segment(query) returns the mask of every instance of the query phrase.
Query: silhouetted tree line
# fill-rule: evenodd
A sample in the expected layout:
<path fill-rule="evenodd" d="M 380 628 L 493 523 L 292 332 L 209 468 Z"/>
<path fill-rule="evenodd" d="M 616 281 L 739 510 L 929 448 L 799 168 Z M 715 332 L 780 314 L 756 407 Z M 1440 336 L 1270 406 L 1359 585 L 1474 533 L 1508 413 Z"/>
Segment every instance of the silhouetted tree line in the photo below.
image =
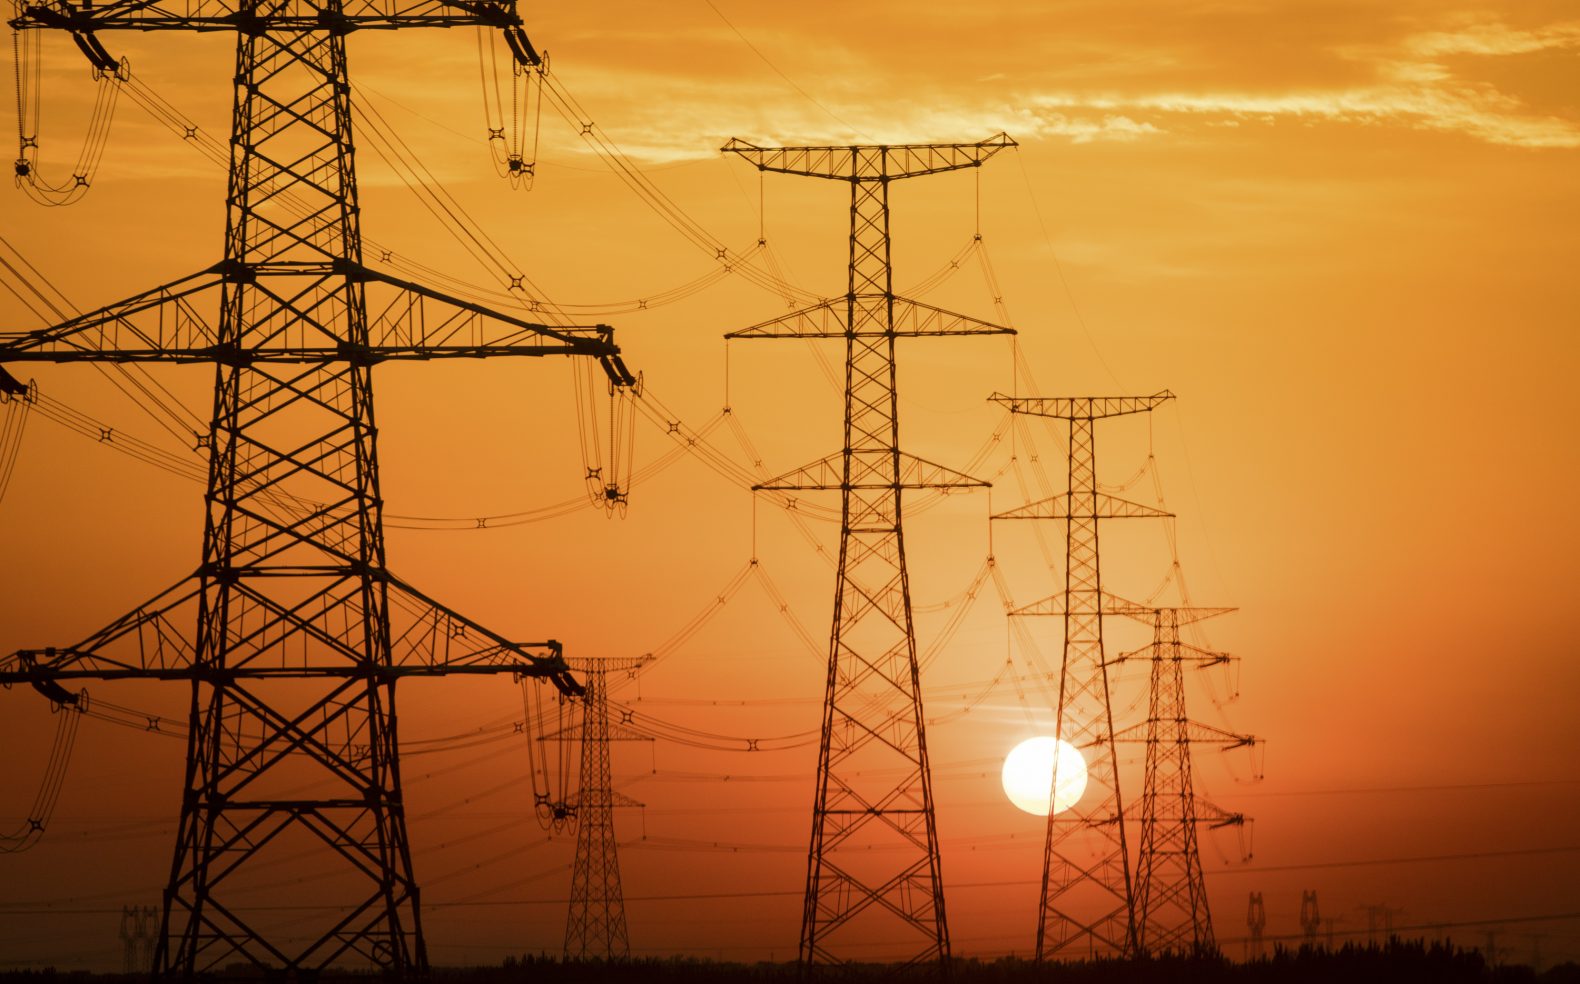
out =
<path fill-rule="evenodd" d="M 1565 963 L 1540 971 L 1518 964 L 1489 965 L 1478 950 L 1458 947 L 1449 942 L 1393 939 L 1381 946 L 1348 944 L 1340 948 L 1276 948 L 1270 956 L 1249 962 L 1231 961 L 1220 956 L 1163 957 L 1039 965 L 1025 958 L 956 959 L 951 966 L 950 984 L 1232 984 L 1580 984 L 1580 963 Z M 737 963 L 689 958 L 650 958 L 616 962 L 566 961 L 545 954 L 506 958 L 502 966 L 433 969 L 431 984 L 756 984 L 796 984 L 800 979 L 794 963 Z M 0 971 L 0 984 L 142 984 L 146 977 L 49 970 Z M 841 983 L 937 979 L 935 967 L 897 973 L 892 966 L 875 964 L 822 969 L 813 979 Z M 320 976 L 321 983 L 379 981 L 375 974 L 327 972 Z M 270 977 L 237 969 L 214 978 L 270 981 Z"/>

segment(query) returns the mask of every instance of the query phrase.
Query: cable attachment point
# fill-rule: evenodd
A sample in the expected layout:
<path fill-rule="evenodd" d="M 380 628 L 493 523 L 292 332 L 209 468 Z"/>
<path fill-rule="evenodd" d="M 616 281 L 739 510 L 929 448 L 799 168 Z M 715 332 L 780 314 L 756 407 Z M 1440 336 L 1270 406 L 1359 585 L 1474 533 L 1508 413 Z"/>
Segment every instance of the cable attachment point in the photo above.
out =
<path fill-rule="evenodd" d="M 504 29 L 505 40 L 516 62 L 524 67 L 539 68 L 544 65 L 544 57 L 538 53 L 531 43 L 523 28 L 518 25 L 512 25 Z"/>

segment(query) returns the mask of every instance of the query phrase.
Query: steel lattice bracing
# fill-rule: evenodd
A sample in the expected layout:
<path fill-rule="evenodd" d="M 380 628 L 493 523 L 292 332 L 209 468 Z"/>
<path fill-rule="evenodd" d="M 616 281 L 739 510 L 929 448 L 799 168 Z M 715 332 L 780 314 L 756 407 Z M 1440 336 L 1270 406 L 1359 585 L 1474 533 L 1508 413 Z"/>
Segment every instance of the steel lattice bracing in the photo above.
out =
<path fill-rule="evenodd" d="M 894 180 L 978 165 L 1013 141 L 1002 135 L 981 143 L 902 146 L 759 148 L 735 140 L 724 148 L 767 170 L 851 183 L 848 289 L 845 297 L 734 333 L 731 338 L 826 337 L 846 342 L 843 450 L 759 487 L 767 489 L 838 489 L 842 496 L 842 527 L 800 949 L 802 965 L 878 959 L 914 964 L 947 963 L 949 944 L 902 526 L 903 490 L 985 484 L 900 451 L 895 352 L 896 337 L 1011 333 L 1006 329 L 894 296 L 890 255 L 888 189 Z M 860 942 L 893 948 L 857 950 Z"/>
<path fill-rule="evenodd" d="M 608 706 L 607 673 L 611 670 L 637 670 L 652 658 L 647 656 L 632 660 L 571 660 L 573 668 L 586 674 L 582 722 L 577 726 L 543 736 L 544 741 L 579 741 L 581 756 L 580 787 L 574 804 L 578 831 L 563 952 L 567 960 L 605 959 L 622 960 L 629 958 L 629 943 L 614 823 L 614 809 L 621 807 L 638 807 L 642 804 L 612 789 L 610 742 L 618 740 L 653 741 L 651 737 L 620 723 L 610 724 Z"/>
<path fill-rule="evenodd" d="M 379 360 L 459 356 L 568 354 L 600 357 L 621 381 L 608 328 L 551 330 L 374 274 L 362 267 L 345 32 L 356 27 L 495 25 L 520 31 L 513 4 L 435 5 L 381 9 L 326 1 L 236 5 L 117 2 L 81 8 L 29 7 L 15 27 L 72 29 L 87 50 L 101 50 L 93 29 L 238 30 L 224 261 L 206 271 L 44 330 L 0 338 L 0 361 L 212 361 L 216 367 L 202 559 L 198 572 L 72 648 L 24 651 L 0 661 L 0 682 L 102 678 L 175 678 L 191 686 L 190 736 L 177 840 L 155 956 L 155 974 L 188 978 L 238 963 L 293 974 L 368 963 L 396 976 L 423 973 L 427 965 L 401 792 L 394 687 L 399 677 L 507 672 L 551 679 L 565 691 L 578 690 L 556 643 L 513 643 L 445 609 L 395 578 L 385 564 L 371 368 Z M 260 893 L 305 855 L 315 867 L 311 909 L 288 921 L 256 907 Z"/>
<path fill-rule="evenodd" d="M 1048 814 L 1036 943 L 1037 960 L 1068 959 L 1131 954 L 1136 948 L 1135 914 L 1103 639 L 1103 615 L 1117 600 L 1103 590 L 1099 551 L 1099 520 L 1169 515 L 1159 510 L 1101 493 L 1097 490 L 1094 421 L 1108 417 L 1148 411 L 1173 396 L 1165 392 L 1150 397 L 1030 398 L 992 397 L 1014 412 L 1068 420 L 1068 492 L 996 515 L 994 519 L 1054 519 L 1066 522 L 1065 591 L 1013 613 L 1063 616 L 1064 640 L 1057 713 L 1057 737 L 1079 749 L 1087 765 L 1087 786 L 1081 801 L 1063 812 Z"/>
<path fill-rule="evenodd" d="M 1255 740 L 1191 721 L 1186 708 L 1184 666 L 1202 667 L 1229 662 L 1229 655 L 1196 647 L 1181 641 L 1180 626 L 1222 614 L 1231 609 L 1164 608 L 1124 612 L 1151 624 L 1154 635 L 1151 647 L 1144 652 L 1150 662 L 1148 716 L 1142 726 L 1119 733 L 1117 741 L 1140 740 L 1146 744 L 1137 876 L 1137 949 L 1145 954 L 1215 955 L 1216 945 L 1199 852 L 1198 831 L 1201 824 L 1217 827 L 1244 824 L 1243 815 L 1226 813 L 1198 799 L 1193 784 L 1192 744 L 1213 744 L 1224 747 L 1250 746 Z"/>

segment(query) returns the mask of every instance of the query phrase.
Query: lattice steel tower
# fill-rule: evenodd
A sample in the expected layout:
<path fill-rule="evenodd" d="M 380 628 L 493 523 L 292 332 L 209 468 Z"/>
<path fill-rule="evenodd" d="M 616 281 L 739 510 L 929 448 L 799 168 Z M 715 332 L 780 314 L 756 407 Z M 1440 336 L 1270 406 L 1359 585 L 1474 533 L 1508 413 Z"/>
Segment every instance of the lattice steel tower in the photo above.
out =
<path fill-rule="evenodd" d="M 1137 951 L 1151 955 L 1167 953 L 1202 956 L 1216 954 L 1217 948 L 1199 853 L 1198 827 L 1245 826 L 1245 816 L 1223 810 L 1195 794 L 1191 745 L 1210 744 L 1227 749 L 1254 746 L 1256 739 L 1192 720 L 1187 713 L 1183 669 L 1188 664 L 1200 668 L 1227 663 L 1234 657 L 1183 642 L 1179 627 L 1234 611 L 1230 608 L 1146 608 L 1138 605 L 1107 608 L 1107 614 L 1124 614 L 1150 625 L 1154 633 L 1151 646 L 1128 656 L 1145 654 L 1150 663 L 1148 715 L 1144 722 L 1116 733 L 1117 742 L 1143 741 L 1145 753 L 1136 890 Z"/>
<path fill-rule="evenodd" d="M 1048 814 L 1035 953 L 1038 960 L 1131 954 L 1136 950 L 1136 924 L 1103 640 L 1103 610 L 1120 601 L 1102 589 L 1099 556 L 1099 520 L 1119 518 L 1168 517 L 1169 513 L 1097 491 L 1094 421 L 1151 410 L 1174 397 L 1165 391 L 1149 397 L 1020 398 L 994 395 L 1009 411 L 1069 421 L 1068 491 L 994 516 L 998 519 L 1064 520 L 1067 530 L 1065 591 L 1011 613 L 1018 615 L 1059 615 L 1065 624 L 1057 716 L 1057 738 L 1076 747 L 1086 760 L 1088 780 L 1082 799 L 1066 811 Z"/>
<path fill-rule="evenodd" d="M 609 722 L 607 678 L 608 671 L 634 671 L 652 660 L 651 655 L 632 659 L 570 659 L 572 669 L 586 673 L 583 722 L 542 737 L 544 741 L 577 741 L 580 747 L 580 785 L 574 804 L 578 829 L 564 945 L 564 958 L 582 960 L 590 958 L 628 959 L 629 943 L 614 825 L 614 810 L 619 807 L 639 807 L 643 804 L 612 789 L 610 742 L 618 740 L 653 741 L 652 737 L 635 730 L 623 722 Z"/>
<path fill-rule="evenodd" d="M 556 642 L 515 643 L 459 616 L 397 579 L 385 564 L 371 369 L 380 360 L 565 354 L 599 357 L 616 381 L 628 381 L 608 328 L 555 329 L 492 312 L 364 267 L 354 164 L 346 34 L 357 29 L 476 26 L 501 28 L 523 59 L 530 55 L 513 2 L 423 0 L 111 0 L 82 6 L 62 2 L 25 6 L 14 28 L 68 30 L 101 71 L 116 66 L 93 32 L 111 30 L 235 31 L 237 40 L 224 258 L 201 272 L 53 327 L 0 339 L 0 361 L 141 361 L 214 363 L 214 411 L 207 435 L 209 478 L 201 563 L 194 574 L 71 648 L 22 651 L 0 660 L 0 682 L 119 678 L 180 680 L 191 687 L 190 733 L 178 833 L 155 955 L 155 974 L 188 978 L 235 963 L 308 976 L 331 965 L 369 963 L 395 976 L 423 973 L 427 964 L 401 791 L 394 698 L 401 677 L 507 672 L 551 679 L 564 691 L 578 691 Z M 259 895 L 302 855 L 316 866 L 312 908 L 284 922 L 255 907 Z"/>
<path fill-rule="evenodd" d="M 850 941 L 894 943 L 901 963 L 948 962 L 949 946 L 902 527 L 903 490 L 987 484 L 899 450 L 895 341 L 901 337 L 1010 334 L 1011 330 L 894 295 L 890 252 L 888 191 L 892 181 L 977 166 L 1014 141 L 1001 134 L 976 144 L 761 148 L 734 139 L 723 148 L 769 171 L 850 182 L 848 290 L 845 296 L 725 336 L 729 338 L 838 338 L 846 342 L 843 450 L 756 488 L 778 490 L 839 490 L 842 494 L 842 528 L 800 950 L 802 965 L 888 958 L 873 951 L 852 955 Z"/>

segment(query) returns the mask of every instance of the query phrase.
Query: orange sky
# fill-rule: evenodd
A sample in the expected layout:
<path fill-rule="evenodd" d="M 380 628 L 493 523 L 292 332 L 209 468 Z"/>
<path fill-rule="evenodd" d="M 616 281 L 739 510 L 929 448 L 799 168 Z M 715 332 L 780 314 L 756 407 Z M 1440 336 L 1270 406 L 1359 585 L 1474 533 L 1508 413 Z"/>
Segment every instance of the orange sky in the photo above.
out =
<path fill-rule="evenodd" d="M 1204 752 L 1200 784 L 1217 803 L 1256 817 L 1253 861 L 1240 865 L 1231 838 L 1203 850 L 1220 938 L 1243 936 L 1246 892 L 1265 892 L 1271 934 L 1294 933 L 1301 889 L 1314 888 L 1341 931 L 1365 927 L 1364 904 L 1400 906 L 1405 925 L 1574 913 L 1580 906 L 1572 711 L 1579 675 L 1571 623 L 1580 528 L 1565 506 L 1580 475 L 1571 404 L 1580 219 L 1580 24 L 1570 3 L 1391 2 L 756 5 L 720 1 L 675 5 L 595 2 L 523 13 L 560 82 L 681 209 L 729 246 L 747 248 L 763 228 L 791 280 L 824 295 L 842 290 L 847 202 L 835 185 L 757 173 L 715 151 L 731 135 L 764 142 L 978 140 L 1005 129 L 1022 145 L 972 172 L 895 187 L 896 283 L 903 291 L 947 264 L 979 227 L 1024 359 L 1043 394 L 1176 392 L 1177 404 L 1099 429 L 1100 480 L 1123 485 L 1154 451 L 1192 598 L 1242 610 L 1209 626 L 1206 641 L 1243 656 L 1240 699 L 1218 709 L 1204 688 L 1189 697 L 1204 720 L 1268 738 L 1265 780 L 1255 785 Z M 571 655 L 635 655 L 656 648 L 711 602 L 754 551 L 752 495 L 685 457 L 637 487 L 624 520 L 588 509 L 544 523 L 450 532 L 389 529 L 392 570 L 508 636 L 564 639 Z M 352 76 L 366 98 L 549 297 L 570 305 L 639 299 L 708 273 L 715 264 L 630 193 L 559 116 L 544 112 L 536 187 L 513 192 L 488 164 L 472 31 L 354 37 Z M 815 746 L 749 755 L 660 746 L 616 750 L 617 784 L 648 807 L 620 814 L 623 866 L 634 950 L 785 959 L 796 944 Z M 71 643 L 189 571 L 199 556 L 200 487 L 118 455 L 34 415 L 0 517 L 0 650 Z M 115 967 L 119 906 L 156 903 L 166 872 L 180 778 L 180 743 L 87 721 L 51 836 L 29 854 L 1 857 L 1 962 Z M 384 490 L 390 514 L 467 518 L 529 509 L 577 496 L 582 479 L 567 370 L 557 362 L 387 366 L 377 372 Z M 1005 661 L 1009 636 L 991 590 L 924 674 L 955 952 L 1025 954 L 1032 945 L 1041 827 L 997 791 L 997 761 L 1049 713 L 1009 684 L 983 691 Z M 560 947 L 571 844 L 522 817 L 519 745 L 499 744 L 407 760 L 412 832 L 433 960 L 445 964 Z M 83 308 L 207 267 L 221 248 L 223 174 L 123 98 L 102 171 L 80 205 L 44 210 L 12 191 L 0 196 L 0 232 Z M 607 319 L 656 398 L 696 428 L 728 405 L 771 473 L 780 473 L 837 447 L 839 398 L 803 344 L 732 342 L 721 334 L 782 313 L 782 299 L 733 276 L 682 301 Z M 720 735 L 790 735 L 816 728 L 822 667 L 754 582 L 641 680 L 639 709 Z M 1002 419 L 985 397 L 1011 386 L 1011 345 L 996 338 L 902 343 L 902 431 L 911 452 L 964 465 Z M 924 652 L 989 552 L 989 496 L 975 493 L 914 516 L 907 538 Z M 228 126 L 227 38 L 109 36 L 141 79 L 214 135 Z M 366 235 L 463 281 L 496 289 L 365 143 L 359 148 Z M 827 632 L 832 569 L 770 502 L 755 508 L 755 555 L 819 645 Z M 511 685 L 438 682 L 403 688 L 403 737 L 450 736 L 521 713 Z M 27 813 L 53 724 L 41 698 L 21 688 L 5 695 L 0 827 Z M 45 159 L 61 168 L 74 154 L 92 84 L 68 40 L 47 38 Z M 44 391 L 151 442 L 176 445 L 89 366 L 28 367 Z M 1105 539 L 1105 579 L 1123 594 L 1149 595 L 1168 572 L 1163 526 L 1136 521 Z M 1060 480 L 1059 434 L 1036 428 L 987 457 L 995 512 L 1041 494 L 1032 454 Z M 1054 590 L 1030 524 L 999 524 L 991 544 L 1019 603 Z M 1573 922 L 1512 924 L 1498 940 L 1524 959 L 1538 931 L 1545 959 L 1580 958 L 1580 928 Z M 989 319 L 998 316 L 975 255 L 925 300 Z M 167 688 L 99 685 L 100 698 L 169 713 L 182 704 Z M 155 370 L 196 409 L 206 405 L 207 369 Z M 1054 625 L 1034 626 L 1043 662 L 1011 648 L 1019 673 L 1046 664 L 1059 649 Z M 638 466 L 671 450 L 667 436 L 640 423 Z M 0 297 L 0 327 L 39 327 L 10 297 Z M 748 457 L 724 425 L 713 440 L 740 462 Z M 812 519 L 813 537 L 831 551 L 838 526 Z M 1341 862 L 1491 854 L 1408 864 Z M 1125 494 L 1151 502 L 1150 475 Z M 772 848 L 700 850 L 697 842 Z"/>

